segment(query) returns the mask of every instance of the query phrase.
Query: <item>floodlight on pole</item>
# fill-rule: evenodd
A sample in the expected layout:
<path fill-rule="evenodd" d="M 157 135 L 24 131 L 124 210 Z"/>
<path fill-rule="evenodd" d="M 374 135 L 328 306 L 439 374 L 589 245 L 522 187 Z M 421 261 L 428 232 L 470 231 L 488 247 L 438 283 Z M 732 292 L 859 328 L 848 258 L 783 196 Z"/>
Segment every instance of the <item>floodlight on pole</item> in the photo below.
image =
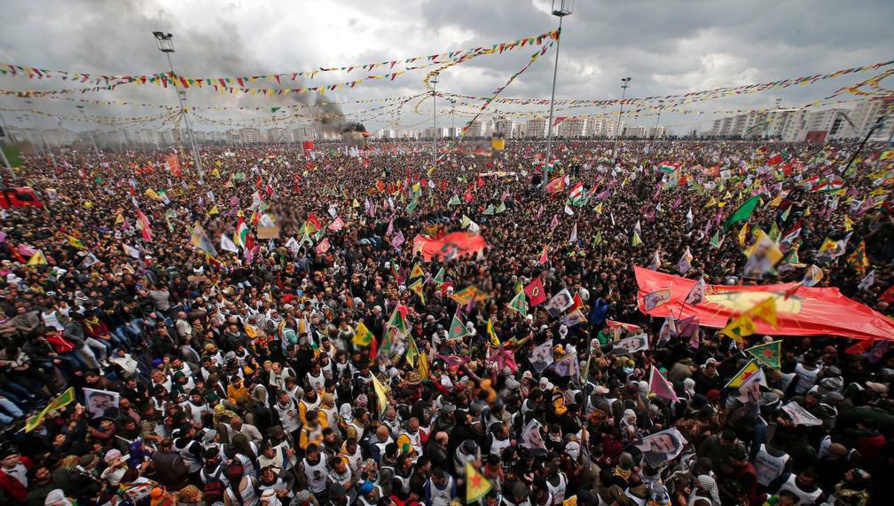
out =
<path fill-rule="evenodd" d="M 432 94 L 433 102 L 433 163 L 432 167 L 435 168 L 437 165 L 438 154 L 437 141 L 438 137 L 437 130 L 437 116 L 436 99 L 437 95 L 436 88 L 439 81 L 439 72 L 434 72 L 429 81 L 433 86 Z"/>
<path fill-rule="evenodd" d="M 620 136 L 620 129 L 621 121 L 623 113 L 623 108 L 624 102 L 626 95 L 626 91 L 632 78 L 630 77 L 626 77 L 621 79 L 622 96 L 620 104 L 620 109 L 617 123 L 615 133 L 615 140 L 613 150 L 613 156 L 617 159 L 617 148 L 618 140 Z"/>
<path fill-rule="evenodd" d="M 194 163 L 198 172 L 200 184 L 204 184 L 204 173 L 200 154 L 196 142 L 189 115 L 184 105 L 185 95 L 185 91 L 179 89 L 178 80 L 172 64 L 171 53 L 175 53 L 172 38 L 172 34 L 159 31 L 152 31 L 153 34 L 156 39 L 159 51 L 165 54 L 169 65 L 170 73 L 169 79 L 176 91 L 181 114 L 185 120 L 191 149 L 192 149 Z"/>
<path fill-rule="evenodd" d="M 574 0 L 553 0 L 551 12 L 553 16 L 559 17 L 559 21 L 556 40 L 556 50 L 550 102 L 550 110 L 547 128 L 547 143 L 546 156 L 543 167 L 543 186 L 545 191 L 548 183 L 549 166 L 552 159 L 552 149 L 554 105 L 561 38 L 562 25 L 564 17 L 572 14 L 573 10 Z"/>

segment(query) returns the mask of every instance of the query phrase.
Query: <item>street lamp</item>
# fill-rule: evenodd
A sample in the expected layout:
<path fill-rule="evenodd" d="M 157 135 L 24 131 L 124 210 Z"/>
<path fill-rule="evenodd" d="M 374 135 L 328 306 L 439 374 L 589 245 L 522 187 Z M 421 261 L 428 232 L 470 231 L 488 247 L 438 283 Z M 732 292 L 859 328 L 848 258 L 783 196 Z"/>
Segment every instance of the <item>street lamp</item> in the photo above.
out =
<path fill-rule="evenodd" d="M 543 169 L 543 185 L 545 191 L 548 181 L 549 165 L 551 161 L 551 155 L 553 131 L 554 104 L 559 56 L 562 26 L 564 17 L 572 14 L 573 8 L 574 0 L 552 0 L 552 15 L 558 17 L 559 21 L 556 42 L 556 49 L 553 78 L 552 83 L 549 118 L 547 128 L 547 144 L 546 157 Z"/>
<path fill-rule="evenodd" d="M 623 108 L 624 102 L 626 95 L 626 91 L 632 78 L 630 77 L 626 77 L 621 79 L 622 97 L 620 104 L 620 108 L 619 115 L 616 127 L 615 137 L 615 141 L 613 149 L 613 156 L 617 159 L 617 148 L 618 140 L 620 136 L 620 126 L 621 120 L 623 113 Z"/>
<path fill-rule="evenodd" d="M 195 140 L 194 132 L 193 132 L 189 115 L 184 106 L 184 101 L 185 91 L 179 90 L 170 54 L 174 52 L 174 48 L 172 40 L 173 34 L 157 31 L 152 32 L 156 39 L 158 48 L 160 52 L 164 53 L 168 61 L 171 75 L 170 79 L 176 91 L 181 113 L 185 119 L 187 128 L 187 133 L 193 153 L 194 162 L 198 172 L 200 184 L 204 184 L 204 173 L 199 152 Z"/>
<path fill-rule="evenodd" d="M 433 169 L 437 166 L 438 153 L 437 150 L 437 120 L 436 97 L 436 88 L 439 81 L 439 73 L 435 71 L 429 81 L 433 86 L 432 94 L 433 100 Z"/>
<path fill-rule="evenodd" d="M 659 100 L 659 104 L 657 117 L 656 121 L 655 132 L 653 138 L 657 140 L 659 137 L 659 132 L 660 118 L 661 112 L 663 108 L 664 102 L 663 98 L 662 100 Z"/>

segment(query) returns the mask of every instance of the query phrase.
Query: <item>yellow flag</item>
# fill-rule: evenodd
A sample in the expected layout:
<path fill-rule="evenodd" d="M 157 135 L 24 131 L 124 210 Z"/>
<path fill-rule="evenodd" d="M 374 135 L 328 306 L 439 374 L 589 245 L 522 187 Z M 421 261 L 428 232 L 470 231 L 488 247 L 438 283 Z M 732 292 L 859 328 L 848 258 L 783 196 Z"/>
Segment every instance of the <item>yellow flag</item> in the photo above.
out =
<path fill-rule="evenodd" d="M 207 212 L 208 216 L 210 216 L 219 215 L 220 213 L 218 206 L 216 204 Z"/>
<path fill-rule="evenodd" d="M 158 200 L 160 198 L 158 194 L 152 189 L 148 189 L 145 191 L 145 195 L 150 198 L 154 200 Z"/>
<path fill-rule="evenodd" d="M 212 175 L 215 177 L 219 178 L 220 176 L 220 172 L 218 168 L 216 166 L 215 168 L 212 172 Z"/>
<path fill-rule="evenodd" d="M 379 381 L 375 375 L 371 375 L 374 389 L 377 399 L 377 405 L 379 414 L 384 413 L 388 403 L 387 396 L 388 391 L 384 385 Z"/>
<path fill-rule="evenodd" d="M 753 319 L 746 313 L 739 316 L 728 323 L 721 331 L 725 335 L 733 339 L 736 343 L 741 344 L 743 343 L 743 337 L 749 336 L 755 333 L 756 329 Z"/>
<path fill-rule="evenodd" d="M 361 320 L 357 325 L 353 339 L 353 343 L 358 346 L 368 346 L 372 343 L 373 335 Z"/>
<path fill-rule="evenodd" d="M 759 371 L 760 367 L 756 361 L 752 359 L 727 383 L 724 388 L 738 388 L 746 380 L 751 376 Z"/>
<path fill-rule="evenodd" d="M 466 504 L 472 503 L 477 501 L 486 495 L 492 488 L 491 482 L 484 477 L 468 460 L 465 465 L 466 473 Z"/>
<path fill-rule="evenodd" d="M 68 241 L 70 245 L 76 248 L 81 249 L 86 249 L 86 246 L 77 238 L 73 236 L 69 235 L 68 237 Z"/>
<path fill-rule="evenodd" d="M 409 286 L 409 289 L 418 296 L 423 304 L 425 304 L 425 300 L 423 288 L 423 284 L 421 279 L 417 279 L 416 281 Z"/>
<path fill-rule="evenodd" d="M 45 265 L 48 263 L 44 255 L 41 251 L 37 251 L 29 260 L 26 265 Z"/>
<path fill-rule="evenodd" d="M 355 199 L 353 199 L 352 204 L 352 208 L 356 208 L 360 207 L 360 203 Z"/>
<path fill-rule="evenodd" d="M 116 218 L 115 223 L 116 226 L 124 223 L 125 221 L 125 217 L 124 219 L 123 214 L 119 213 Z"/>
<path fill-rule="evenodd" d="M 748 225 L 749 224 L 745 223 L 740 231 L 738 235 L 738 241 L 740 245 L 740 246 L 744 246 L 747 240 L 748 235 L 747 234 L 748 229 Z"/>
<path fill-rule="evenodd" d="M 424 277 L 424 272 L 417 262 L 412 269 L 410 276 L 411 279 L 419 277 Z"/>
<path fill-rule="evenodd" d="M 420 352 L 419 356 L 417 360 L 417 371 L 422 379 L 425 380 L 429 379 L 430 375 L 429 370 L 429 366 L 426 352 Z"/>
<path fill-rule="evenodd" d="M 75 401 L 74 387 L 70 387 L 52 401 L 38 413 L 28 418 L 24 429 L 26 433 L 30 432 L 40 425 L 46 415 L 63 407 Z"/>
<path fill-rule="evenodd" d="M 749 315 L 761 320 L 769 324 L 775 328 L 778 328 L 776 302 L 775 297 L 771 296 L 764 301 L 756 305 L 746 313 Z"/>
<path fill-rule="evenodd" d="M 492 320 L 488 320 L 486 330 L 488 336 L 490 341 L 490 345 L 493 347 L 499 347 L 501 344 L 499 339 L 495 332 Z"/>

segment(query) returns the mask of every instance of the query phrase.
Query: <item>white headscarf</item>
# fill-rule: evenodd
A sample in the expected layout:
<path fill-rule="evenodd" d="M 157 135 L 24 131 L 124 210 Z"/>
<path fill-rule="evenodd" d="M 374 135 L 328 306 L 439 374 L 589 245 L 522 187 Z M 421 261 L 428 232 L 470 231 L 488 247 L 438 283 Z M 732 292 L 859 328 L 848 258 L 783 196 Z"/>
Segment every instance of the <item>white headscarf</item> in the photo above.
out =
<path fill-rule="evenodd" d="M 709 494 L 714 506 L 717 506 L 721 504 L 717 484 L 713 477 L 706 475 L 699 475 L 697 478 L 697 482 L 700 488 L 704 489 Z"/>

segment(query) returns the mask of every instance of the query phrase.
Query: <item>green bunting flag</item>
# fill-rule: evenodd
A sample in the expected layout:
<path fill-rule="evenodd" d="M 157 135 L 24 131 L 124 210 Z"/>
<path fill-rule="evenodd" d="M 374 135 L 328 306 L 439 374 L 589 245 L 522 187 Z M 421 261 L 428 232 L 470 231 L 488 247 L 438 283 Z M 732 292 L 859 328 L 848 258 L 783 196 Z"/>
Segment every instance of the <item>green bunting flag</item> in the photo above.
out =
<path fill-rule="evenodd" d="M 719 249 L 721 245 L 721 241 L 719 237 L 719 231 L 715 231 L 715 233 L 712 237 L 710 241 L 710 245 L 712 248 Z"/>
<path fill-rule="evenodd" d="M 459 199 L 458 195 L 453 195 L 449 201 L 447 206 L 452 206 L 459 205 L 461 204 L 460 197 Z"/>
<path fill-rule="evenodd" d="M 445 272 L 443 267 L 438 271 L 433 279 L 433 281 L 439 285 L 443 284 L 445 280 Z"/>

